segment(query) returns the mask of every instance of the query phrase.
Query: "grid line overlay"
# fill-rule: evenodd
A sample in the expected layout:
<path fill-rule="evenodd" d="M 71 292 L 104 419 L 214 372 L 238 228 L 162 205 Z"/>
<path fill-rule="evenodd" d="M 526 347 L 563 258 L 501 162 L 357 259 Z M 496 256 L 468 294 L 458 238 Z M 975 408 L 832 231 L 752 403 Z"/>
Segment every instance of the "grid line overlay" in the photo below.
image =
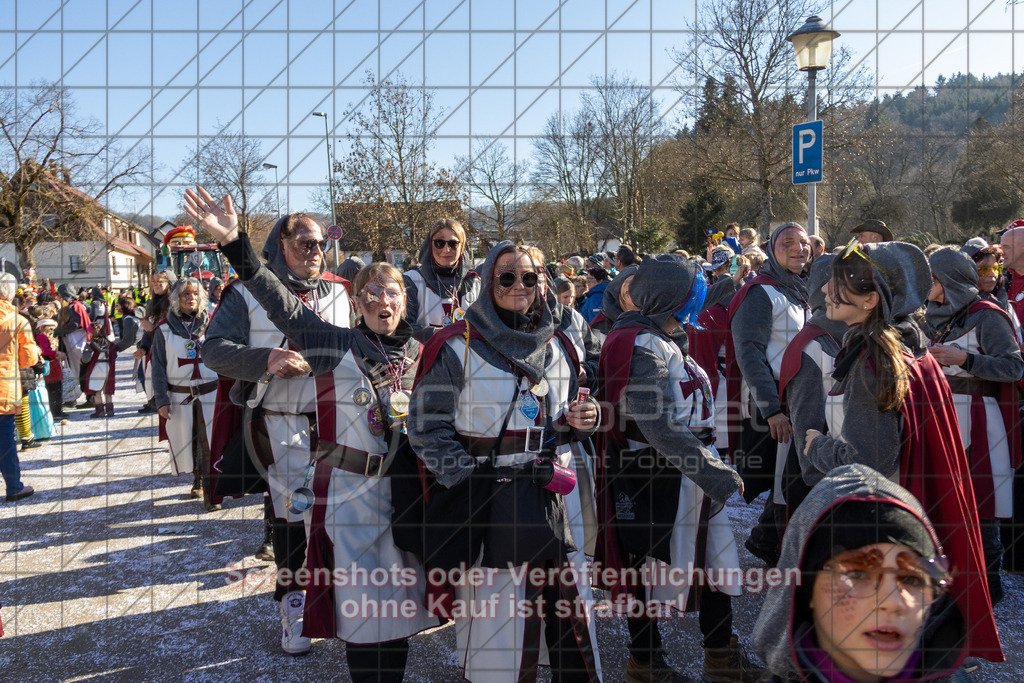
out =
<path fill-rule="evenodd" d="M 138 148 L 150 151 L 149 179 L 134 182 L 108 207 L 118 212 L 175 216 L 188 175 L 188 146 L 200 148 L 219 133 L 233 130 L 263 142 L 266 160 L 280 166 L 281 205 L 316 210 L 313 191 L 324 187 L 324 126 L 309 117 L 313 111 L 327 111 L 330 155 L 335 162 L 345 147 L 352 114 L 370 97 L 359 78 L 371 66 L 378 80 L 403 75 L 435 91 L 444 110 L 433 156 L 441 166 L 452 166 L 456 155 L 480 153 L 473 142 L 484 139 L 507 144 L 515 162 L 527 160 L 549 114 L 578 110 L 580 93 L 591 87 L 590 78 L 633 74 L 661 105 L 659 116 L 668 126 L 688 125 L 703 84 L 695 81 L 696 59 L 708 60 L 690 28 L 703 3 L 648 0 L 514 0 L 510 3 L 479 0 L 332 0 L 331 4 L 302 0 L 196 0 L 176 25 L 169 20 L 167 4 L 160 1 L 10 0 L 0 25 L 0 39 L 14 48 L 0 59 L 0 83 L 27 91 L 40 79 L 57 80 L 77 98 L 82 111 L 102 122 L 103 139 L 121 143 L 125 155 Z M 950 64 L 949 55 L 964 46 L 963 72 L 968 73 L 985 41 L 1010 37 L 1004 73 L 1017 74 L 1016 4 L 998 0 L 969 0 L 956 27 L 936 28 L 929 21 L 934 11 L 922 0 L 888 9 L 882 1 L 831 0 L 822 16 L 857 47 L 849 71 L 870 66 L 876 97 L 934 84 L 934 77 Z M 183 583 L 173 594 L 139 593 L 124 604 L 107 601 L 108 619 L 134 613 L 148 599 L 150 613 L 177 602 L 195 587 Z M 917 64 L 887 76 L 889 49 L 903 39 L 920 41 L 920 50 L 901 47 L 901 54 L 916 53 Z M 0 553 L 0 581 L 19 577 L 19 540 Z M 106 482 L 120 477 L 111 461 L 103 460 L 75 478 Z M 79 548 L 60 547 L 60 568 L 79 564 L 91 549 L 85 542 Z M 153 437 L 148 440 L 154 454 L 150 476 L 162 473 L 166 448 Z M 104 442 L 105 456 L 116 456 L 129 438 L 115 435 Z M 77 28 L 84 7 L 102 17 L 96 28 Z M 1006 26 L 992 27 L 990 13 L 1005 8 Z M 134 498 L 155 507 L 157 492 L 153 489 Z M 787 89 L 803 91 L 802 74 L 795 74 Z M 148 69 L 131 69 L 147 59 L 136 38 L 148 45 Z M 108 170 L 123 161 L 104 150 Z M 674 48 L 686 54 L 686 61 L 675 61 L 666 52 Z M 130 402 L 138 397 L 122 384 L 117 391 Z M 110 511 L 101 520 L 112 527 L 119 519 Z M 61 462 L 76 455 L 61 445 Z M 511 23 L 501 15 L 501 6 L 511 7 Z M 17 636 L 18 620 L 4 626 Z M 865 25 L 863 14 L 873 17 L 874 26 Z M 101 53 L 103 69 L 92 68 Z M 845 29 L 847 17 L 860 23 Z M 922 121 L 921 143 L 928 138 Z M 150 544 L 160 541 L 152 530 Z"/>

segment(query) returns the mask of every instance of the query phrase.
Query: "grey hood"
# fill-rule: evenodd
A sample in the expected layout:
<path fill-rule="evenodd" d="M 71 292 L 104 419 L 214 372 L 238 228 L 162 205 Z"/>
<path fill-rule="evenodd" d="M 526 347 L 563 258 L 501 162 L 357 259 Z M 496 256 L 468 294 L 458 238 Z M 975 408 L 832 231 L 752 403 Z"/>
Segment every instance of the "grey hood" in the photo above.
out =
<path fill-rule="evenodd" d="M 862 245 L 871 262 L 874 282 L 880 297 L 885 319 L 890 322 L 897 321 L 910 315 L 926 303 L 931 284 L 931 270 L 928 260 L 920 248 L 912 244 L 900 242 L 886 242 Z"/>
<path fill-rule="evenodd" d="M 827 332 L 837 343 L 841 343 L 848 327 L 844 322 L 827 319 L 826 310 L 826 295 L 823 290 L 827 283 L 831 280 L 833 263 L 836 257 L 831 254 L 824 254 L 814 260 L 809 271 L 807 282 L 808 294 L 807 302 L 811 312 L 811 316 L 807 322 Z"/>
<path fill-rule="evenodd" d="M 351 282 L 355 279 L 356 274 L 366 265 L 362 260 L 357 257 L 350 257 L 341 263 L 336 270 L 334 274 Z"/>
<path fill-rule="evenodd" d="M 493 275 L 496 262 L 501 255 L 515 246 L 511 241 L 503 241 L 494 246 L 489 252 L 481 269 L 482 289 L 480 296 L 466 311 L 465 318 L 471 327 L 482 333 L 485 344 L 522 370 L 534 384 L 544 376 L 548 344 L 555 332 L 552 313 L 545 299 L 550 293 L 550 286 L 544 294 L 539 291 L 531 310 L 532 324 L 523 324 L 514 329 L 503 320 L 494 302 L 493 291 Z M 520 319 L 527 316 L 512 314 Z"/>
<path fill-rule="evenodd" d="M 614 323 L 618 316 L 624 312 L 619 303 L 619 295 L 623 285 L 629 277 L 635 275 L 640 266 L 632 265 L 623 269 L 606 287 L 603 294 L 601 313 L 610 323 Z"/>
<path fill-rule="evenodd" d="M 651 258 L 646 258 L 639 267 L 630 285 L 630 296 L 640 313 L 659 327 L 683 306 L 690 294 L 698 268 L 694 263 L 678 255 L 672 254 L 664 254 Z"/>
<path fill-rule="evenodd" d="M 792 227 L 805 228 L 797 223 L 788 223 L 775 228 L 768 242 L 766 254 L 767 259 L 758 274 L 768 276 L 778 282 L 786 294 L 792 301 L 803 304 L 807 302 L 808 291 L 807 282 L 807 267 L 802 274 L 794 274 L 783 268 L 776 258 L 774 250 L 776 241 L 784 230 Z"/>
<path fill-rule="evenodd" d="M 290 217 L 286 215 L 279 219 L 275 224 L 268 235 L 262 251 L 262 256 L 270 270 L 292 291 L 300 291 L 317 289 L 320 281 L 319 277 L 307 279 L 301 279 L 290 270 L 286 264 L 282 248 L 280 231 L 285 222 Z M 323 261 L 320 268 L 325 268 Z"/>
<path fill-rule="evenodd" d="M 77 299 L 79 289 L 74 285 L 67 283 L 63 283 L 57 289 L 58 294 L 65 302 L 70 302 Z"/>
<path fill-rule="evenodd" d="M 449 275 L 443 271 L 439 272 L 433 260 L 431 245 L 431 237 L 429 232 L 421 245 L 418 258 L 420 264 L 416 269 L 420 274 L 427 287 L 439 295 L 443 296 L 442 290 L 456 290 L 459 300 L 472 287 L 472 279 L 467 277 L 471 271 L 464 244 L 462 254 Z"/>
<path fill-rule="evenodd" d="M 976 266 L 969 256 L 961 250 L 948 246 L 932 254 L 929 260 L 932 275 L 939 281 L 943 288 L 945 300 L 943 304 L 928 302 L 925 320 L 925 331 L 931 339 L 935 340 L 947 336 L 957 337 L 968 307 L 981 297 L 977 287 L 978 275 Z"/>
<path fill-rule="evenodd" d="M 214 290 L 219 286 L 221 286 L 225 283 L 219 277 L 214 277 L 210 279 L 207 285 L 207 293 L 209 297 L 210 301 L 219 301 L 220 298 L 214 299 L 213 294 Z"/>
<path fill-rule="evenodd" d="M 865 465 L 844 465 L 833 470 L 812 489 L 790 519 L 783 540 L 778 566 L 782 571 L 803 566 L 808 553 L 828 554 L 829 549 L 810 547 L 809 540 L 827 513 L 840 504 L 850 501 L 874 501 L 889 502 L 908 511 L 922 523 L 935 547 L 940 548 L 937 536 L 922 507 L 910 492 Z M 802 619 L 802 623 L 793 623 L 803 608 L 798 602 L 798 595 L 814 584 L 812 577 L 801 577 L 800 587 L 791 579 L 778 586 L 769 588 L 753 632 L 754 649 L 765 659 L 771 672 L 784 680 L 822 680 L 808 671 L 794 641 L 794 634 L 801 634 L 814 627 Z M 961 661 L 966 637 L 966 629 L 958 609 L 947 594 L 932 606 L 922 637 L 920 672 L 923 676 L 937 676 L 954 671 Z"/>

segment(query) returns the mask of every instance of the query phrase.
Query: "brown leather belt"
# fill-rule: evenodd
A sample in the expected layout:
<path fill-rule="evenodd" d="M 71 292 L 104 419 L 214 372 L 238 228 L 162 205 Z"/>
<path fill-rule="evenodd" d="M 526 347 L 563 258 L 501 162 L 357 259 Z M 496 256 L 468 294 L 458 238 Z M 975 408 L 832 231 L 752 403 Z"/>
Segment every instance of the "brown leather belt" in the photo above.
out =
<path fill-rule="evenodd" d="M 951 377 L 947 376 L 947 381 L 953 394 L 982 396 L 986 397 L 999 398 L 1002 390 L 1001 383 L 970 377 Z"/>
<path fill-rule="evenodd" d="M 331 466 L 351 473 L 358 474 L 368 477 L 379 477 L 385 473 L 381 470 L 384 461 L 385 455 L 371 454 L 346 446 L 322 442 L 318 444 L 316 459 Z"/>
<path fill-rule="evenodd" d="M 196 396 L 203 395 L 210 393 L 216 389 L 218 383 L 216 379 L 211 381 L 197 385 L 181 385 L 167 384 L 168 391 Z"/>

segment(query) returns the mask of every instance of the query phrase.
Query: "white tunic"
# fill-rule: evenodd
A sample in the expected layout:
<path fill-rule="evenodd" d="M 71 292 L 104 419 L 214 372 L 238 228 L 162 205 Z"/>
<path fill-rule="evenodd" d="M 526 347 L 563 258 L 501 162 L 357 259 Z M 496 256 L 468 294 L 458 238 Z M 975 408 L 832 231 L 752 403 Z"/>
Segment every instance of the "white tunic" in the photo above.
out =
<path fill-rule="evenodd" d="M 424 607 L 425 579 L 421 565 L 415 556 L 394 546 L 390 527 L 392 508 L 390 480 L 386 477 L 366 476 L 331 467 L 323 461 L 317 465 L 317 475 L 330 477 L 322 510 L 316 508 L 305 514 L 307 537 L 322 527 L 330 539 L 335 573 L 341 572 L 341 580 L 334 580 L 336 637 L 350 643 L 379 643 L 408 637 L 437 624 Z M 331 374 L 316 378 L 320 396 L 317 410 L 322 450 L 328 443 L 378 455 L 388 453 L 385 439 L 370 432 L 367 414 L 376 402 L 373 386 L 350 351 Z M 307 566 L 316 575 L 319 566 Z M 364 403 L 363 396 L 371 397 L 369 403 Z"/>
<path fill-rule="evenodd" d="M 192 445 L 194 431 L 192 406 L 181 403 L 191 394 L 168 390 L 170 414 L 165 426 L 173 466 L 176 474 L 192 472 L 194 465 Z M 189 351 L 186 347 L 186 339 L 172 332 L 167 323 L 157 326 L 153 333 L 163 335 L 167 364 L 166 373 L 168 385 L 187 386 L 196 386 L 217 380 L 217 375 L 200 361 L 197 366 L 190 362 Z M 195 399 L 201 406 L 205 423 L 207 444 L 210 443 L 216 391 L 200 395 Z M 198 367 L 199 379 L 193 379 L 193 367 Z M 200 345 L 206 340 L 204 335 L 197 339 Z"/>
<path fill-rule="evenodd" d="M 786 297 L 783 291 L 772 285 L 760 285 L 772 304 L 771 332 L 766 349 L 766 359 L 777 382 L 781 373 L 782 360 L 786 349 L 802 328 L 806 320 L 806 310 Z M 785 505 L 782 489 L 782 479 L 790 445 L 789 443 L 779 443 L 776 450 L 775 473 L 773 489 L 773 503 Z M 741 392 L 741 413 L 744 418 L 750 418 L 749 390 L 744 380 Z"/>
<path fill-rule="evenodd" d="M 700 515 L 705 496 L 701 488 L 685 475 L 680 480 L 679 499 L 670 544 L 671 563 L 667 564 L 652 557 L 647 557 L 647 599 L 668 604 L 684 611 L 691 585 L 697 577 L 697 570 L 707 571 L 707 579 L 717 590 L 736 597 L 742 593 L 742 576 L 735 539 L 724 507 L 711 517 L 708 524 L 705 567 L 695 567 Z M 675 344 L 649 332 L 636 336 L 635 346 L 649 350 L 663 360 L 669 373 L 672 395 L 665 397 L 666 408 L 672 410 L 672 422 L 680 428 L 695 431 L 715 430 L 716 424 L 714 400 L 709 379 L 703 369 L 689 357 L 684 357 Z M 648 444 L 629 439 L 629 449 L 643 448 Z M 715 458 L 719 457 L 717 447 L 711 444 L 710 448 Z M 631 417 L 627 409 L 623 409 L 626 418 Z"/>
<path fill-rule="evenodd" d="M 428 286 L 418 270 L 414 269 L 405 272 L 404 276 L 408 277 L 416 287 L 419 307 L 417 319 L 411 323 L 416 326 L 428 326 L 438 328 L 452 322 L 455 309 L 460 308 L 464 310 L 478 298 L 480 290 L 480 278 L 474 274 L 467 275 L 466 282 L 470 285 L 462 297 L 455 301 L 454 293 L 443 293 L 447 296 L 440 296 Z"/>
<path fill-rule="evenodd" d="M 487 579 L 480 587 L 462 583 L 455 586 L 456 605 L 464 608 L 455 612 L 457 646 L 461 663 L 465 669 L 465 678 L 470 681 L 518 681 L 528 616 L 514 608 L 527 598 L 527 582 L 516 578 L 514 571 L 508 569 L 486 568 Z M 456 406 L 453 424 L 458 435 L 473 438 L 496 438 L 514 395 L 528 391 L 529 383 L 525 378 L 519 381 L 506 369 L 494 367 L 476 353 L 460 335 L 446 342 L 463 365 L 465 381 Z M 574 569 L 575 586 L 580 598 L 597 668 L 596 675 L 600 678 L 600 664 L 593 613 L 593 594 L 585 570 L 583 510 L 578 487 L 564 498 L 573 543 L 581 549 L 567 555 L 567 564 Z M 569 396 L 571 378 L 576 372 L 557 337 L 548 343 L 552 346 L 551 359 L 545 370 L 553 421 L 564 415 L 575 396 Z M 519 409 L 512 409 L 505 437 L 523 433 L 534 424 Z M 498 454 L 494 462 L 499 467 L 526 463 L 536 458 L 535 453 Z M 562 465 L 576 469 L 575 459 L 569 445 L 564 445 L 555 451 Z M 541 665 L 549 660 L 542 629 L 539 642 L 529 645 L 539 647 Z"/>
<path fill-rule="evenodd" d="M 982 399 L 985 407 L 987 443 L 995 493 L 995 513 L 997 518 L 1004 519 L 1013 518 L 1013 479 L 1014 473 L 1011 464 L 1007 432 L 998 401 L 995 397 L 985 396 Z M 954 393 L 953 398 L 964 448 L 970 455 L 972 422 L 970 417 L 972 399 L 971 395 Z M 970 354 L 983 354 L 975 327 L 965 334 L 957 338 L 946 339 L 943 343 L 956 347 Z M 942 366 L 942 370 L 947 377 L 970 378 L 974 376 L 959 366 Z"/>
<path fill-rule="evenodd" d="M 267 471 L 267 480 L 275 516 L 290 522 L 302 522 L 302 515 L 288 511 L 287 498 L 290 492 L 302 484 L 310 458 L 310 443 L 309 422 L 303 413 L 312 412 L 315 401 L 314 379 L 310 377 L 282 378 L 274 376 L 269 382 L 258 384 L 256 394 L 250 402 L 250 407 L 262 406 L 273 413 L 263 417 L 271 447 L 273 460 Z M 289 348 L 286 338 L 270 321 L 265 310 L 244 287 L 234 287 L 244 298 L 248 309 L 249 327 L 248 347 Z M 351 323 L 351 303 L 345 287 L 339 283 L 333 283 L 329 293 L 321 299 L 313 301 L 316 310 L 323 319 L 339 327 L 349 327 Z"/>

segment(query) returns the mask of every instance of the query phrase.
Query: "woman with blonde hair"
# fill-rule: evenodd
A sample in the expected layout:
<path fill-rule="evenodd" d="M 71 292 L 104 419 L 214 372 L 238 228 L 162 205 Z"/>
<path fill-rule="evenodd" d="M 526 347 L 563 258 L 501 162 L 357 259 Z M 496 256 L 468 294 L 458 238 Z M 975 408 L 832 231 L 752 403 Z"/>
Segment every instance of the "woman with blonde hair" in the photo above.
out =
<path fill-rule="evenodd" d="M 200 280 L 190 277 L 179 279 L 170 292 L 167 316 L 154 327 L 151 357 L 151 370 L 155 404 L 160 417 L 160 437 L 168 442 L 175 474 L 193 472 L 192 498 L 204 497 L 208 512 L 220 508 L 211 501 L 213 493 L 203 482 L 204 466 L 208 463 L 217 376 L 202 363 L 201 351 L 210 317 L 207 307 L 207 293 Z"/>
<path fill-rule="evenodd" d="M 476 300 L 480 290 L 480 277 L 472 271 L 466 252 L 466 233 L 461 223 L 453 218 L 441 218 L 433 224 L 421 247 L 418 259 L 419 265 L 405 272 L 403 277 L 407 294 L 406 319 L 413 328 L 415 338 L 425 342 L 437 330 L 461 319 L 469 305 Z"/>

